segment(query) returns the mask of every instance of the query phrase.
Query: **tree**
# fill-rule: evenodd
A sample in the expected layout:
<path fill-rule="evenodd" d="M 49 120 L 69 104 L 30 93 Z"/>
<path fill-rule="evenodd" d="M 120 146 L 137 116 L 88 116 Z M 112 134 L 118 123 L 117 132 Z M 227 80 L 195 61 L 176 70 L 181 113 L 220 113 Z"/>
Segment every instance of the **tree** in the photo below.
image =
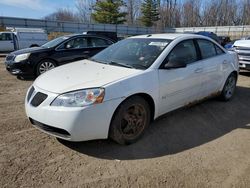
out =
<path fill-rule="evenodd" d="M 158 8 L 159 2 L 158 0 L 144 0 L 143 4 L 142 2 L 141 11 L 142 15 L 141 20 L 142 24 L 147 27 L 149 27 L 153 26 L 154 22 L 155 22 L 159 20 L 159 12 Z"/>
<path fill-rule="evenodd" d="M 84 22 L 91 22 L 91 17 L 92 9 L 94 4 L 94 0 L 77 0 L 75 5 L 77 10 L 78 10 L 78 13 L 79 21 Z"/>
<path fill-rule="evenodd" d="M 140 12 L 141 0 L 126 0 L 127 8 L 127 22 L 129 25 L 133 25 L 138 17 L 139 17 Z"/>
<path fill-rule="evenodd" d="M 125 7 L 125 2 L 124 4 L 123 0 L 103 0 L 101 1 L 97 1 L 96 5 L 94 7 L 94 11 L 95 11 L 92 15 L 95 21 L 99 23 L 112 24 L 122 24 L 126 21 L 125 17 L 127 14 L 126 12 L 122 12 L 120 8 Z"/>
<path fill-rule="evenodd" d="M 51 20 L 56 21 L 54 20 L 65 21 L 75 21 L 75 22 L 79 21 L 78 16 L 71 11 L 70 9 L 66 8 L 61 8 L 59 9 L 55 12 L 44 17 L 46 21 L 47 20 Z"/>

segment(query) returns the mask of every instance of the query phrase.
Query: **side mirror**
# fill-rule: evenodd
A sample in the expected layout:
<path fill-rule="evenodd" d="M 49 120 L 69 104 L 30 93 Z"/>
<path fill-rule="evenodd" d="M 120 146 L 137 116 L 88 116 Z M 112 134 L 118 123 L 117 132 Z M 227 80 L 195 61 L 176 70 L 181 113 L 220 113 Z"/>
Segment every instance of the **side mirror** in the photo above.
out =
<path fill-rule="evenodd" d="M 66 47 L 66 49 L 69 49 L 73 47 L 69 44 L 67 44 Z"/>
<path fill-rule="evenodd" d="M 181 68 L 185 68 L 186 67 L 186 63 L 179 61 L 168 61 L 164 66 L 165 69 L 172 69 Z"/>

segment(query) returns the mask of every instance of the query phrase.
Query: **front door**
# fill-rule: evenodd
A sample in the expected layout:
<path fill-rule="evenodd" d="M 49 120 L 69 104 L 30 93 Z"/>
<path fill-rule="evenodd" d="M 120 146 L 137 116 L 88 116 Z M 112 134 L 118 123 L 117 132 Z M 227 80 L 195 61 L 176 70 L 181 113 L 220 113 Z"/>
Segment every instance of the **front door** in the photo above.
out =
<path fill-rule="evenodd" d="M 195 101 L 200 94 L 201 88 L 201 82 L 203 69 L 203 65 L 199 58 L 197 54 L 197 49 L 194 44 L 194 40 L 187 40 L 181 42 L 174 47 L 167 57 L 164 62 L 166 64 L 170 62 L 174 63 L 182 61 L 181 62 L 186 64 L 186 67 L 182 68 L 177 68 L 167 69 L 163 68 L 159 69 L 159 87 L 160 85 L 159 99 L 160 103 L 159 110 L 160 115 L 170 111 L 189 104 L 190 103 Z M 164 67 L 164 65 L 160 67 Z"/>
<path fill-rule="evenodd" d="M 14 51 L 14 45 L 13 34 L 11 33 L 0 33 L 0 51 L 3 52 L 7 52 Z"/>
<path fill-rule="evenodd" d="M 62 64 L 79 60 L 86 59 L 90 57 L 89 54 L 90 50 L 88 46 L 88 38 L 86 37 L 77 37 L 66 42 L 56 49 L 56 58 L 59 63 Z"/>

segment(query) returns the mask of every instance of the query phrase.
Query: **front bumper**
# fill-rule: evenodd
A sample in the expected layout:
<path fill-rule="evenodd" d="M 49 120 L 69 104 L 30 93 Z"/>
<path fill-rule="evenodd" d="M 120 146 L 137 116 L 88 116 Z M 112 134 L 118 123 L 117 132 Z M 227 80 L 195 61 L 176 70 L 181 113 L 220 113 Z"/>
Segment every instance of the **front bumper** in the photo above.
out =
<path fill-rule="evenodd" d="M 33 68 L 31 66 L 30 62 L 27 60 L 22 61 L 18 63 L 17 63 L 12 60 L 8 60 L 10 61 L 5 60 L 5 62 L 6 70 L 12 74 L 12 75 L 23 76 L 32 76 L 34 75 Z"/>
<path fill-rule="evenodd" d="M 114 100 L 106 101 L 100 104 L 83 107 L 60 107 L 50 106 L 51 102 L 59 95 L 54 93 L 49 93 L 49 92 L 33 86 L 35 91 L 30 95 L 29 94 L 30 89 L 28 90 L 25 101 L 25 107 L 26 113 L 29 118 L 34 126 L 40 130 L 46 133 L 57 137 L 63 139 L 71 141 L 83 141 L 97 139 L 106 139 L 108 136 L 109 127 L 111 120 L 116 108 L 120 103 L 122 99 L 118 99 Z M 36 107 L 31 104 L 34 97 L 39 91 L 49 96 L 40 104 Z"/>
<path fill-rule="evenodd" d="M 239 65 L 240 69 L 250 70 L 250 61 L 239 60 Z"/>

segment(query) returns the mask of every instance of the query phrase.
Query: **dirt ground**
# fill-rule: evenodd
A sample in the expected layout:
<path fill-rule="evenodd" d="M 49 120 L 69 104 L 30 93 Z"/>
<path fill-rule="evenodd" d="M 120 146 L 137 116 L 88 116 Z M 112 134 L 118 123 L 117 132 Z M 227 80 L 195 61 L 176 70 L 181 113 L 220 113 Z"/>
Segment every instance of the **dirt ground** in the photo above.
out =
<path fill-rule="evenodd" d="M 250 73 L 245 72 L 240 75 L 236 94 L 232 101 L 226 103 L 213 99 L 207 101 L 189 108 L 185 108 L 166 115 L 153 123 L 139 142 L 129 146 L 120 146 L 109 140 L 103 140 L 75 143 L 66 142 L 47 135 L 32 127 L 25 115 L 24 106 L 24 100 L 25 94 L 32 81 L 22 81 L 7 73 L 1 57 L 0 65 L 0 187 L 193 187 L 250 187 Z"/>

